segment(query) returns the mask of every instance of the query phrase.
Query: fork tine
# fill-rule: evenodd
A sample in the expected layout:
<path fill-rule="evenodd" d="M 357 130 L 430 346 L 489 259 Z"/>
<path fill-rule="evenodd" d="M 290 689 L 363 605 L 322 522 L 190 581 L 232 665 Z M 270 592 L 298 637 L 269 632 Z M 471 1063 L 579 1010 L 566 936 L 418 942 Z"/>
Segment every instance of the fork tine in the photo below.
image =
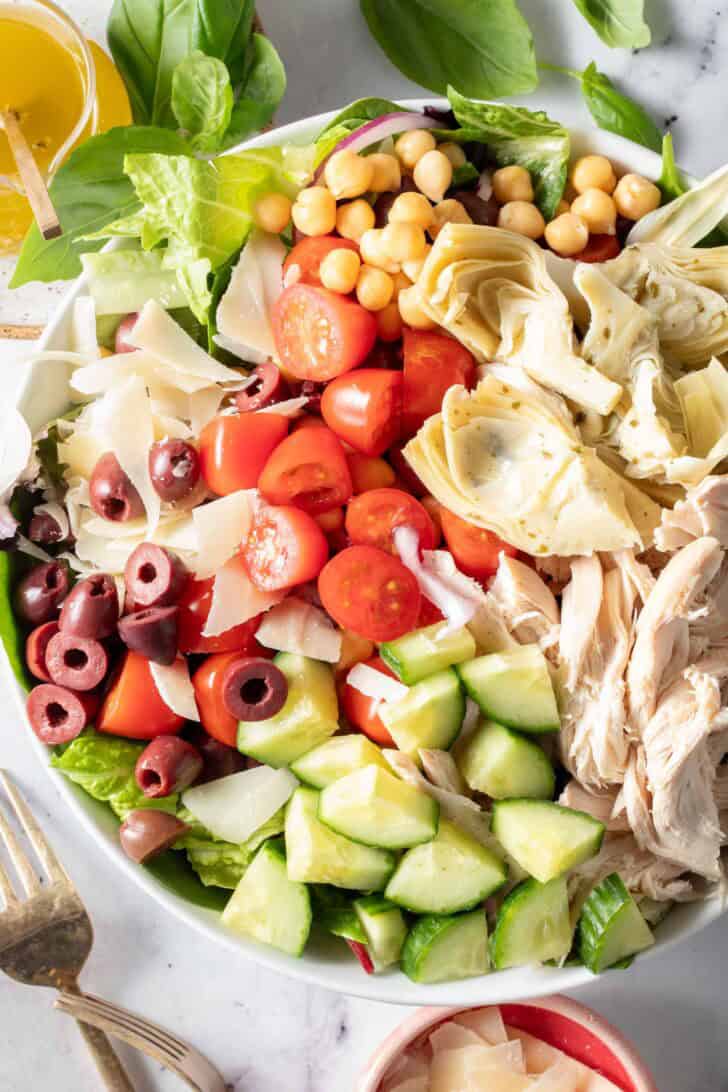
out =
<path fill-rule="evenodd" d="M 0 836 L 12 861 L 25 889 L 26 894 L 30 896 L 37 893 L 40 889 L 40 883 L 38 877 L 20 844 L 2 809 L 0 807 Z"/>
<path fill-rule="evenodd" d="M 17 904 L 18 900 L 14 889 L 0 861 L 0 894 L 2 895 L 5 905 L 5 909 Z"/>
<path fill-rule="evenodd" d="M 64 881 L 71 884 L 70 878 L 56 856 L 31 812 L 24 798 L 7 771 L 0 769 L 0 780 L 20 822 L 27 836 L 47 874 L 52 881 Z"/>
<path fill-rule="evenodd" d="M 83 1006 L 89 1011 L 93 1011 L 115 1021 L 123 1024 L 130 1030 L 134 1030 L 141 1036 L 154 1043 L 172 1055 L 183 1056 L 187 1049 L 186 1045 L 178 1040 L 164 1029 L 147 1021 L 142 1017 L 93 995 L 83 994 L 78 1000 L 74 999 L 74 1005 L 79 1008 Z"/>

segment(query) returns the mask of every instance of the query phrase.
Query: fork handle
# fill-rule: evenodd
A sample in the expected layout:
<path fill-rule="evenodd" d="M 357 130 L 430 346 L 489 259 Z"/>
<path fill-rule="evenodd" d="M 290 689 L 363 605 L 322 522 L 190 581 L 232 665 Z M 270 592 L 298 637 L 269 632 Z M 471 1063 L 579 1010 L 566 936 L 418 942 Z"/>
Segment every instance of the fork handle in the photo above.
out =
<path fill-rule="evenodd" d="M 78 1019 L 77 1024 L 80 1032 L 92 1056 L 99 1074 L 103 1081 L 107 1092 L 137 1092 L 115 1051 L 110 1040 L 103 1030 Z M 76 983 L 66 983 L 63 993 L 81 995 L 82 992 Z"/>

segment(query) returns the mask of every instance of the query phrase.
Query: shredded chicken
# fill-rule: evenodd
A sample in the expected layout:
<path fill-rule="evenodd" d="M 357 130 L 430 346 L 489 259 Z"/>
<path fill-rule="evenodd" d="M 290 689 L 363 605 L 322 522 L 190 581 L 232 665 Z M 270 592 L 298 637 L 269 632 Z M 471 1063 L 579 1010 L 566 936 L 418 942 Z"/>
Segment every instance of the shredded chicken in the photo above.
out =
<path fill-rule="evenodd" d="M 658 901 L 691 901 L 702 897 L 703 892 L 691 877 L 684 874 L 689 870 L 652 855 L 649 851 L 640 847 L 632 834 L 607 833 L 598 854 L 575 869 L 569 877 L 570 894 L 574 895 L 584 888 L 590 888 L 615 871 L 619 873 L 629 891 L 635 894 L 641 894 Z"/>
<path fill-rule="evenodd" d="M 620 811 L 618 804 L 619 794 L 616 785 L 599 792 L 587 789 L 576 780 L 572 778 L 564 788 L 559 798 L 559 803 L 567 807 L 588 813 L 604 824 L 608 831 L 617 832 L 625 832 L 630 830 L 625 814 Z M 726 795 L 728 800 L 728 791 Z"/>
<path fill-rule="evenodd" d="M 559 641 L 559 608 L 553 593 L 537 573 L 525 563 L 501 554 L 499 567 L 487 597 L 488 602 L 498 613 L 507 629 L 520 644 L 538 643 L 544 651 L 553 649 Z"/>
<path fill-rule="evenodd" d="M 663 508 L 661 524 L 655 531 L 655 542 L 661 550 L 672 551 L 680 548 L 697 538 L 708 535 L 717 539 L 723 547 L 728 546 L 728 475 L 713 475 L 706 478 L 698 485 L 690 489 L 683 500 L 678 501 L 672 509 Z"/>

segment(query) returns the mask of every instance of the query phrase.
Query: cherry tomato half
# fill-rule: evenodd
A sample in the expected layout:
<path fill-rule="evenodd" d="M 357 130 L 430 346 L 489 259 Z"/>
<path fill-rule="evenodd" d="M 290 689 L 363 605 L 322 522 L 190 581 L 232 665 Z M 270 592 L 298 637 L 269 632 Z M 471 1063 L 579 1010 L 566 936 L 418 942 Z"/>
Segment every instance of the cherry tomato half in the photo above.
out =
<path fill-rule="evenodd" d="M 328 559 L 328 544 L 323 530 L 308 513 L 294 506 L 269 506 L 257 515 L 243 548 L 243 555 L 251 581 L 260 591 L 273 591 L 284 590 L 316 578 Z"/>
<path fill-rule="evenodd" d="M 380 703 L 375 699 L 367 696 L 344 681 L 339 690 L 339 697 L 343 711 L 350 724 L 381 746 L 393 746 L 394 742 L 388 730 L 381 720 L 376 711 Z M 397 678 L 394 674 L 384 663 L 378 655 L 366 660 L 366 665 L 391 678 Z"/>
<path fill-rule="evenodd" d="M 302 283 L 316 285 L 321 285 L 320 272 L 320 265 L 323 260 L 332 250 L 344 248 L 358 251 L 358 246 L 354 241 L 339 236 L 325 235 L 304 238 L 293 247 L 283 264 L 284 281 L 289 284 L 289 276 L 291 283 Z M 296 269 L 300 271 L 298 281 L 294 279 Z"/>
<path fill-rule="evenodd" d="M 223 676 L 227 667 L 246 653 L 236 651 L 209 655 L 194 674 L 192 680 L 201 723 L 206 732 L 216 740 L 231 747 L 237 747 L 238 720 L 229 713 L 222 700 L 222 688 Z"/>
<path fill-rule="evenodd" d="M 161 698 L 151 673 L 149 661 L 139 653 L 128 651 L 123 658 L 120 670 L 106 695 L 95 725 L 98 732 L 136 739 L 151 739 L 163 734 L 174 734 L 180 731 L 184 723 L 184 719 L 172 711 Z"/>
<path fill-rule="evenodd" d="M 605 262 L 618 256 L 622 248 L 617 235 L 601 234 L 591 235 L 585 248 L 573 257 L 573 261 L 593 263 Z"/>
<path fill-rule="evenodd" d="M 470 523 L 442 507 L 441 512 L 442 530 L 448 547 L 458 567 L 465 573 L 478 579 L 485 579 L 497 571 L 501 551 L 512 557 L 517 556 L 518 550 L 502 540 L 493 532 Z"/>
<path fill-rule="evenodd" d="M 340 376 L 328 384 L 321 399 L 321 413 L 327 425 L 343 440 L 363 454 L 371 456 L 380 456 L 398 439 L 401 428 L 402 400 L 402 372 L 382 369 L 360 369 L 354 372 Z"/>
<path fill-rule="evenodd" d="M 326 535 L 329 535 L 343 530 L 344 526 L 344 512 L 343 508 L 335 508 L 314 517 L 316 523 Z"/>
<path fill-rule="evenodd" d="M 393 485 L 395 480 L 395 473 L 391 466 L 383 458 L 364 455 L 358 452 L 350 452 L 346 456 L 352 480 L 353 491 L 355 495 L 371 489 L 388 487 Z"/>
<path fill-rule="evenodd" d="M 418 532 L 420 549 L 432 550 L 436 545 L 437 533 L 429 515 L 423 506 L 410 494 L 394 488 L 373 489 L 352 499 L 348 506 L 345 524 L 347 533 L 353 544 L 375 546 L 398 557 L 393 537 L 394 528 L 405 525 L 412 527 Z"/>
<path fill-rule="evenodd" d="M 189 578 L 178 603 L 178 647 L 182 653 L 206 653 L 236 651 L 249 655 L 260 655 L 260 647 L 254 636 L 260 622 L 259 615 L 216 636 L 203 638 L 202 632 L 211 607 L 214 578 L 199 580 Z M 245 567 L 244 560 L 240 557 L 234 563 Z"/>
<path fill-rule="evenodd" d="M 474 385 L 476 376 L 475 361 L 471 353 L 455 340 L 437 332 L 406 329 L 404 333 L 403 409 L 402 420 L 403 433 L 408 436 L 414 435 L 427 418 L 440 411 L 444 395 L 451 386 L 459 384 L 469 388 Z"/>
<path fill-rule="evenodd" d="M 255 487 L 262 469 L 271 453 L 288 433 L 288 419 L 281 415 L 267 412 L 216 416 L 201 431 L 199 452 L 202 476 L 210 489 L 220 497 L 239 490 Z"/>
<path fill-rule="evenodd" d="M 347 503 L 352 494 L 352 483 L 344 451 L 338 438 L 326 427 L 297 430 L 279 444 L 266 463 L 258 481 L 258 489 L 271 504 L 285 505 L 293 504 L 314 516 Z"/>
<path fill-rule="evenodd" d="M 303 284 L 294 284 L 285 289 L 273 305 L 271 317 L 275 342 L 282 366 L 286 372 L 302 380 L 327 381 L 360 365 L 367 357 L 376 339 L 377 324 L 375 316 L 355 301 L 320 287 Z"/>
<path fill-rule="evenodd" d="M 373 641 L 388 641 L 403 635 L 415 627 L 420 608 L 421 594 L 415 577 L 401 562 L 384 551 L 372 546 L 357 545 L 346 548 L 332 558 L 323 569 L 318 580 L 318 590 L 323 606 L 339 625 Z"/>

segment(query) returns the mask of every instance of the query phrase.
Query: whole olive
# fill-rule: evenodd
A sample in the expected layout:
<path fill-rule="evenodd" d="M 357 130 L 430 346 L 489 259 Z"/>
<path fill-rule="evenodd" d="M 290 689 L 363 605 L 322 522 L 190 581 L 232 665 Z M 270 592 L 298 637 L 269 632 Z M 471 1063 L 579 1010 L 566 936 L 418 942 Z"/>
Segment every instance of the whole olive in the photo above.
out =
<path fill-rule="evenodd" d="M 49 621 L 57 617 L 60 606 L 68 593 L 70 584 L 66 567 L 57 560 L 35 566 L 19 583 L 15 595 L 15 607 L 18 614 L 26 621 L 34 625 Z"/>
<path fill-rule="evenodd" d="M 403 175 L 400 188 L 398 192 L 386 192 L 379 195 L 374 203 L 373 207 L 375 214 L 375 228 L 384 228 L 387 224 L 390 211 L 397 197 L 400 193 L 411 192 L 417 192 L 417 187 L 412 178 L 408 175 Z"/>
<path fill-rule="evenodd" d="M 474 191 L 470 190 L 458 190 L 453 195 L 463 206 L 474 224 L 488 226 L 493 226 L 497 225 L 499 207 L 497 202 L 493 196 L 485 200 Z"/>
<path fill-rule="evenodd" d="M 190 494 L 198 482 L 200 475 L 200 464 L 197 450 L 190 444 L 180 439 L 168 439 L 153 444 L 149 450 L 148 464 L 152 485 L 161 499 L 166 502 L 179 501 Z"/>
<path fill-rule="evenodd" d="M 242 721 L 257 721 L 267 719 L 275 715 L 284 706 L 288 693 L 288 681 L 282 671 L 272 662 L 261 657 L 242 657 L 232 662 L 225 670 L 222 683 L 222 700 L 225 707 L 232 716 Z"/>
<path fill-rule="evenodd" d="M 150 543 L 142 543 L 130 554 L 125 567 L 124 576 L 127 592 L 136 608 L 174 605 L 179 598 L 187 581 L 188 573 L 184 564 L 178 556 L 160 546 Z"/>
<path fill-rule="evenodd" d="M 212 781 L 241 771 L 247 768 L 246 759 L 236 748 L 227 745 L 210 736 L 201 726 L 191 726 L 186 730 L 186 734 L 203 758 L 203 768 L 196 780 L 196 784 Z"/>
<path fill-rule="evenodd" d="M 48 641 L 45 656 L 46 668 L 54 683 L 78 691 L 88 691 L 94 689 L 105 677 L 109 664 L 108 653 L 102 644 L 95 639 L 79 637 L 60 631 Z"/>
<path fill-rule="evenodd" d="M 122 522 L 143 516 L 145 511 L 143 502 L 136 488 L 121 467 L 113 452 L 107 452 L 100 457 L 92 472 L 89 484 L 90 503 L 95 512 L 104 519 L 115 522 Z"/>
<path fill-rule="evenodd" d="M 191 785 L 198 777 L 203 767 L 203 758 L 194 746 L 185 740 L 175 736 L 161 735 L 152 740 L 140 755 L 135 766 L 135 777 L 138 785 L 146 797 L 153 798 L 164 797 L 183 790 Z"/>
<path fill-rule="evenodd" d="M 131 312 L 124 316 L 121 320 L 116 330 L 114 347 L 117 354 L 122 353 L 134 352 L 137 349 L 127 341 L 127 336 L 135 325 L 138 318 L 138 312 Z"/>
<path fill-rule="evenodd" d="M 53 620 L 35 627 L 27 637 L 25 647 L 25 657 L 28 668 L 32 675 L 37 678 L 49 683 L 52 681 L 46 665 L 46 652 L 49 641 L 60 629 L 57 621 Z"/>
<path fill-rule="evenodd" d="M 142 808 L 129 812 L 119 829 L 120 844 L 127 856 L 139 863 L 143 863 L 171 847 L 189 828 L 185 823 L 169 813 L 149 808 Z"/>
<path fill-rule="evenodd" d="M 96 573 L 77 583 L 64 601 L 59 620 L 59 626 L 62 631 L 78 637 L 102 639 L 114 633 L 119 614 L 119 604 L 116 586 L 112 578 L 105 573 Z"/>
<path fill-rule="evenodd" d="M 256 366 L 252 374 L 255 378 L 255 383 L 236 393 L 235 400 L 238 410 L 245 412 L 258 410 L 286 398 L 288 393 L 287 385 L 279 368 L 271 360 Z"/>
<path fill-rule="evenodd" d="M 55 745 L 69 742 L 78 736 L 94 716 L 98 706 L 98 699 L 96 695 L 77 693 L 66 687 L 44 683 L 31 690 L 27 702 L 27 714 L 33 731 L 46 745 Z"/>
<path fill-rule="evenodd" d="M 47 512 L 40 512 L 33 515 L 30 520 L 28 527 L 28 538 L 35 543 L 46 545 L 61 541 L 63 536 L 61 527 L 55 519 Z"/>
<path fill-rule="evenodd" d="M 175 605 L 166 607 L 150 607 L 127 615 L 118 622 L 118 633 L 127 648 L 138 653 L 149 660 L 169 667 L 175 661 L 177 653 L 177 619 L 178 609 Z"/>

